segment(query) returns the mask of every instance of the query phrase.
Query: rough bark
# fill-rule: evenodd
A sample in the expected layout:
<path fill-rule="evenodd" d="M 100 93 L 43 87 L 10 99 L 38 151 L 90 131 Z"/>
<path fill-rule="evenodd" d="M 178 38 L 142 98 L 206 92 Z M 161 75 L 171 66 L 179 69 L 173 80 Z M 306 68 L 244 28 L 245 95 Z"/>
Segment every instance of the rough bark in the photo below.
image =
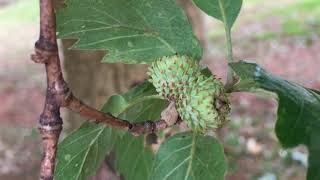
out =
<path fill-rule="evenodd" d="M 49 180 L 53 179 L 58 140 L 62 129 L 62 120 L 60 116 L 60 101 L 63 94 L 69 90 L 63 78 L 60 65 L 60 60 L 58 54 L 58 50 L 56 38 L 55 23 L 55 16 L 53 12 L 53 5 L 52 1 L 44 0 L 39 0 L 40 10 L 40 33 L 39 38 L 35 44 L 35 53 L 30 58 L 35 62 L 45 64 L 47 79 L 46 99 L 43 111 L 39 119 L 39 130 L 42 137 L 43 156 L 41 161 L 40 170 L 40 180 Z"/>

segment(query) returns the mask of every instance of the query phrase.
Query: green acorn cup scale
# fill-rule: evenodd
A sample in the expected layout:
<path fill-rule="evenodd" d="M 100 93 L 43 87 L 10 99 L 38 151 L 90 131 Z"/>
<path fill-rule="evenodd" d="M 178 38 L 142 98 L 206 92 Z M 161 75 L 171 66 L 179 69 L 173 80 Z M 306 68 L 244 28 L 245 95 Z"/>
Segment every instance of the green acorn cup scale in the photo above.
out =
<path fill-rule="evenodd" d="M 176 55 L 174 56 L 161 58 L 152 64 L 149 69 L 149 80 L 155 87 L 159 94 L 170 101 L 175 101 L 177 110 L 182 120 L 185 121 L 192 130 L 202 133 L 210 129 L 215 129 L 220 127 L 228 121 L 228 116 L 230 112 L 229 102 L 226 94 L 225 94 L 222 82 L 217 79 L 213 76 L 207 76 L 202 74 L 200 65 L 196 61 L 189 57 Z"/>

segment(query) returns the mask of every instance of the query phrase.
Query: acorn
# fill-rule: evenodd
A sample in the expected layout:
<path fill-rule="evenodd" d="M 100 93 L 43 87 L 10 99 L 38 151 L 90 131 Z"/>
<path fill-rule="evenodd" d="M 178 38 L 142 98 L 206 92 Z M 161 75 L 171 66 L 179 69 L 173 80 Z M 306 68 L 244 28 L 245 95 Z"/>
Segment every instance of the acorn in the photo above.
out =
<path fill-rule="evenodd" d="M 187 56 L 180 56 L 176 55 L 171 57 L 163 57 L 153 63 L 149 69 L 149 81 L 152 82 L 159 94 L 170 101 L 175 101 L 177 110 L 182 120 L 184 120 L 191 129 L 198 132 L 204 132 L 209 129 L 215 129 L 220 127 L 228 121 L 228 115 L 230 111 L 229 103 L 227 95 L 225 94 L 222 82 L 217 79 L 213 76 L 206 76 L 201 73 L 201 68 L 198 62 Z"/>

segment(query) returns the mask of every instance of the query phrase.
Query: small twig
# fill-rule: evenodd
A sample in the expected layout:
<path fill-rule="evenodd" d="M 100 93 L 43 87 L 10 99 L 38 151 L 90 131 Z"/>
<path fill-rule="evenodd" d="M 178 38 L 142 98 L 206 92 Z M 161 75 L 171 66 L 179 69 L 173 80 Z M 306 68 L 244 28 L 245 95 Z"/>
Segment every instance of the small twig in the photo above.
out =
<path fill-rule="evenodd" d="M 140 123 L 131 123 L 128 121 L 119 119 L 107 113 L 104 113 L 93 108 L 83 103 L 73 95 L 67 84 L 64 80 L 62 73 L 58 51 L 56 36 L 56 23 L 52 0 L 40 0 L 40 36 L 35 45 L 35 54 L 31 55 L 31 59 L 35 62 L 45 64 L 47 77 L 47 84 L 46 99 L 43 112 L 40 116 L 39 123 L 39 130 L 42 136 L 43 144 L 43 157 L 41 161 L 40 174 L 40 180 L 53 180 L 58 140 L 62 129 L 62 120 L 60 116 L 60 108 L 65 107 L 77 112 L 81 115 L 93 120 L 97 123 L 102 123 L 131 132 L 134 134 L 147 134 L 152 133 L 160 129 L 164 129 L 178 121 L 177 120 L 177 116 L 166 116 L 157 121 L 147 121 Z M 176 111 L 174 106 L 171 105 L 167 110 L 171 112 Z"/>
<path fill-rule="evenodd" d="M 133 133 L 134 134 L 149 134 L 157 131 L 161 129 L 164 129 L 174 124 L 178 119 L 178 115 L 174 116 L 162 116 L 160 120 L 156 121 L 146 121 L 139 123 L 131 123 L 128 121 L 117 118 L 108 113 L 101 112 L 85 104 L 70 93 L 68 97 L 64 98 L 64 103 L 63 101 L 62 106 L 66 107 L 73 111 L 78 113 L 83 116 L 88 118 L 90 120 L 94 120 L 95 123 L 103 123 L 111 126 L 117 128 L 125 130 Z M 169 111 L 169 113 L 175 112 L 177 113 L 174 104 L 171 103 L 168 108 L 163 112 L 165 112 Z"/>

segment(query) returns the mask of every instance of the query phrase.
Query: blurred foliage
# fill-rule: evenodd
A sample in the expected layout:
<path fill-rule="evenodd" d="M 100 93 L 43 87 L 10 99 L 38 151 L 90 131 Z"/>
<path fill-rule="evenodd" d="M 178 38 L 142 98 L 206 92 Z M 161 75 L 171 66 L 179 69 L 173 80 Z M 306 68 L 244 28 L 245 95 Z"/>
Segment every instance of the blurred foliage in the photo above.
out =
<path fill-rule="evenodd" d="M 34 22 L 38 21 L 39 17 L 38 18 L 39 13 L 38 2 L 37 0 L 22 0 L 24 1 L 19 1 L 16 3 L 10 4 L 0 9 L 0 25 L 6 25 L 19 23 L 23 22 L 25 23 Z"/>
<path fill-rule="evenodd" d="M 318 18 L 320 15 L 320 4 L 319 0 L 295 0 L 288 2 L 284 1 L 280 1 L 279 7 L 276 2 L 273 2 L 271 6 L 263 7 L 265 3 L 263 0 L 246 0 L 243 4 L 243 9 L 257 8 L 261 7 L 261 12 L 257 13 L 247 13 L 245 17 L 240 15 L 239 21 L 235 23 L 234 32 L 240 31 L 240 28 L 243 28 L 243 22 L 254 22 L 259 23 L 264 22 L 272 18 L 277 19 L 281 18 L 282 27 L 280 31 L 270 28 L 251 35 L 258 40 L 267 40 L 280 38 L 280 36 L 297 36 L 295 35 L 309 36 L 313 33 L 320 35 L 320 19 Z M 217 24 L 213 30 L 209 32 L 209 37 L 214 41 L 224 38 L 224 34 L 223 25 Z"/>

